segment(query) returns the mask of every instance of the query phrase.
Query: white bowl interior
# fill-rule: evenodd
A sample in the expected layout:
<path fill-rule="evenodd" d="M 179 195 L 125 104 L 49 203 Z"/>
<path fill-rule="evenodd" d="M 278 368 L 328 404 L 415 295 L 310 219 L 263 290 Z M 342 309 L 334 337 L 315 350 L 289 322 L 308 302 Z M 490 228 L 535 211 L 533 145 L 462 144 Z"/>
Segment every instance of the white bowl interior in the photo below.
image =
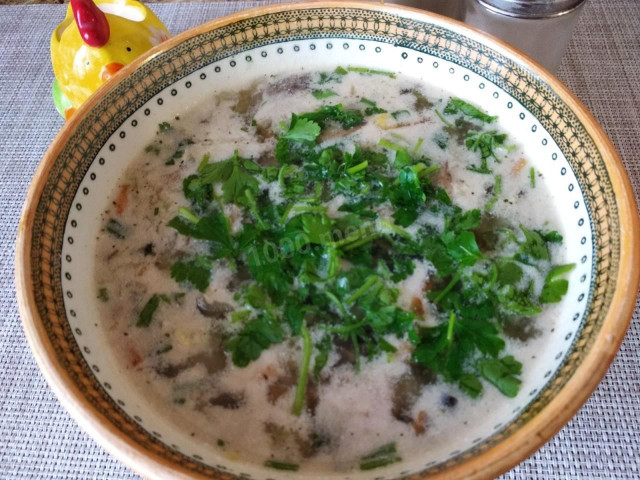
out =
<path fill-rule="evenodd" d="M 535 353 L 535 359 L 529 359 L 520 393 L 514 400 L 498 399 L 500 403 L 474 425 L 468 425 L 468 434 L 453 443 L 444 442 L 429 446 L 422 456 L 375 472 L 382 479 L 423 470 L 452 458 L 472 448 L 506 427 L 537 397 L 564 361 L 581 326 L 589 301 L 594 259 L 590 215 L 580 186 L 569 163 L 550 135 L 531 112 L 512 96 L 483 77 L 455 63 L 409 49 L 371 40 L 328 38 L 298 40 L 261 46 L 205 66 L 164 89 L 142 106 L 116 130 L 94 159 L 79 187 L 67 220 L 62 255 L 62 280 L 66 312 L 77 343 L 100 384 L 129 417 L 172 449 L 210 466 L 238 474 L 243 473 L 260 480 L 287 474 L 229 460 L 219 451 L 193 440 L 168 419 L 154 413 L 135 385 L 131 385 L 118 367 L 119 363 L 105 341 L 99 321 L 96 295 L 93 282 L 87 280 L 94 270 L 95 233 L 101 228 L 99 215 L 125 168 L 154 137 L 158 123 L 184 113 L 189 107 L 206 101 L 219 91 L 242 88 L 255 80 L 275 73 L 331 70 L 340 65 L 364 66 L 398 72 L 472 102 L 499 118 L 498 128 L 522 144 L 526 156 L 543 176 L 553 196 L 552 203 L 562 223 L 567 253 L 566 262 L 578 265 L 569 276 L 569 292 L 562 303 L 552 308 L 557 320 L 556 328 L 548 335 L 544 348 Z M 357 472 L 348 474 L 323 474 L 320 478 L 370 478 L 370 474 Z"/>

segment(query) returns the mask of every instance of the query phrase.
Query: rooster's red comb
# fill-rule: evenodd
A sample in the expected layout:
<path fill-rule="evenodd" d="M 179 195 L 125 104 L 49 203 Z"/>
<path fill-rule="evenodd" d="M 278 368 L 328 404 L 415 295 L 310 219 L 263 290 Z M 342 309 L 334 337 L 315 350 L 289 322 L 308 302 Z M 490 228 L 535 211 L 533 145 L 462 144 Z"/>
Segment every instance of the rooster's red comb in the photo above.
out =
<path fill-rule="evenodd" d="M 86 44 L 93 47 L 100 47 L 106 44 L 109 39 L 110 31 L 109 25 L 105 14 L 94 4 L 92 0 L 70 0 L 76 24 L 80 33 L 81 37 Z"/>

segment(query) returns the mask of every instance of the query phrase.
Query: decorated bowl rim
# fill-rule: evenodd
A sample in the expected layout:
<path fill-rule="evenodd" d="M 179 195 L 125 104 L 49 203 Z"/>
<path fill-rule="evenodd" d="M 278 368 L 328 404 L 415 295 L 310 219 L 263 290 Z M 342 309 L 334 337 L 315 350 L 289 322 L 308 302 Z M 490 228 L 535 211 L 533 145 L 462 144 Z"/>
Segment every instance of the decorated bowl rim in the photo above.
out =
<path fill-rule="evenodd" d="M 569 421 L 596 388 L 616 355 L 630 321 L 640 280 L 640 253 L 636 247 L 640 238 L 640 225 L 632 187 L 618 154 L 597 121 L 576 96 L 556 78 L 536 62 L 504 42 L 461 22 L 413 8 L 369 2 L 314 1 L 310 2 L 267 5 L 241 11 L 210 21 L 181 33 L 158 45 L 124 68 L 84 103 L 60 131 L 45 154 L 35 174 L 27 195 L 17 235 L 15 264 L 16 286 L 19 308 L 26 337 L 41 371 L 57 397 L 77 423 L 108 451 L 135 471 L 146 477 L 164 479 L 189 478 L 208 478 L 171 462 L 157 453 L 149 451 L 114 426 L 83 394 L 58 359 L 54 347 L 43 326 L 35 301 L 32 273 L 32 231 L 37 206 L 54 162 L 83 119 L 102 98 L 128 76 L 158 55 L 171 49 L 196 36 L 249 18 L 295 10 L 331 8 L 372 10 L 437 21 L 514 59 L 550 87 L 580 120 L 602 156 L 616 197 L 620 227 L 620 265 L 611 302 L 603 324 L 589 352 L 565 386 L 538 414 L 506 440 L 459 464 L 430 478 L 492 478 L 508 470 L 538 449 Z"/>

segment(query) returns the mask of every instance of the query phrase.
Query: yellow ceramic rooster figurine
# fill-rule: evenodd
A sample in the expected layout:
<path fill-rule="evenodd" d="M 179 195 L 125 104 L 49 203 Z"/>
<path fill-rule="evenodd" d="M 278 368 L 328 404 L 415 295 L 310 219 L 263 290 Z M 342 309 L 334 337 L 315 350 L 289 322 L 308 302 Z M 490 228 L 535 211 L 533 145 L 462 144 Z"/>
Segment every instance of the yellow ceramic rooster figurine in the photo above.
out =
<path fill-rule="evenodd" d="M 146 51 L 169 37 L 169 33 L 165 26 L 146 6 L 134 0 L 84 0 L 71 0 L 65 20 L 55 29 L 51 38 L 51 57 L 55 78 L 52 89 L 52 93 L 56 107 L 60 113 L 68 119 L 79 106 L 99 87 L 125 65 L 129 63 Z"/>

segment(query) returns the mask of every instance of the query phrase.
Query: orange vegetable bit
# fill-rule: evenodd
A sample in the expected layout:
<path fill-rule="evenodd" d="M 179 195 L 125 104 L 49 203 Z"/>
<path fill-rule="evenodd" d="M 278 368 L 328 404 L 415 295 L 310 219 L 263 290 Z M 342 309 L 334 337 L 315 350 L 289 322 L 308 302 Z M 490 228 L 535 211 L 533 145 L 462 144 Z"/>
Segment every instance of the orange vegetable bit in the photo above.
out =
<path fill-rule="evenodd" d="M 515 177 L 519 175 L 523 168 L 527 165 L 527 161 L 525 159 L 521 159 L 512 167 L 511 172 L 512 176 Z"/>
<path fill-rule="evenodd" d="M 130 185 L 126 184 L 122 185 L 114 202 L 116 211 L 119 214 L 123 213 L 128 203 L 128 197 Z"/>

